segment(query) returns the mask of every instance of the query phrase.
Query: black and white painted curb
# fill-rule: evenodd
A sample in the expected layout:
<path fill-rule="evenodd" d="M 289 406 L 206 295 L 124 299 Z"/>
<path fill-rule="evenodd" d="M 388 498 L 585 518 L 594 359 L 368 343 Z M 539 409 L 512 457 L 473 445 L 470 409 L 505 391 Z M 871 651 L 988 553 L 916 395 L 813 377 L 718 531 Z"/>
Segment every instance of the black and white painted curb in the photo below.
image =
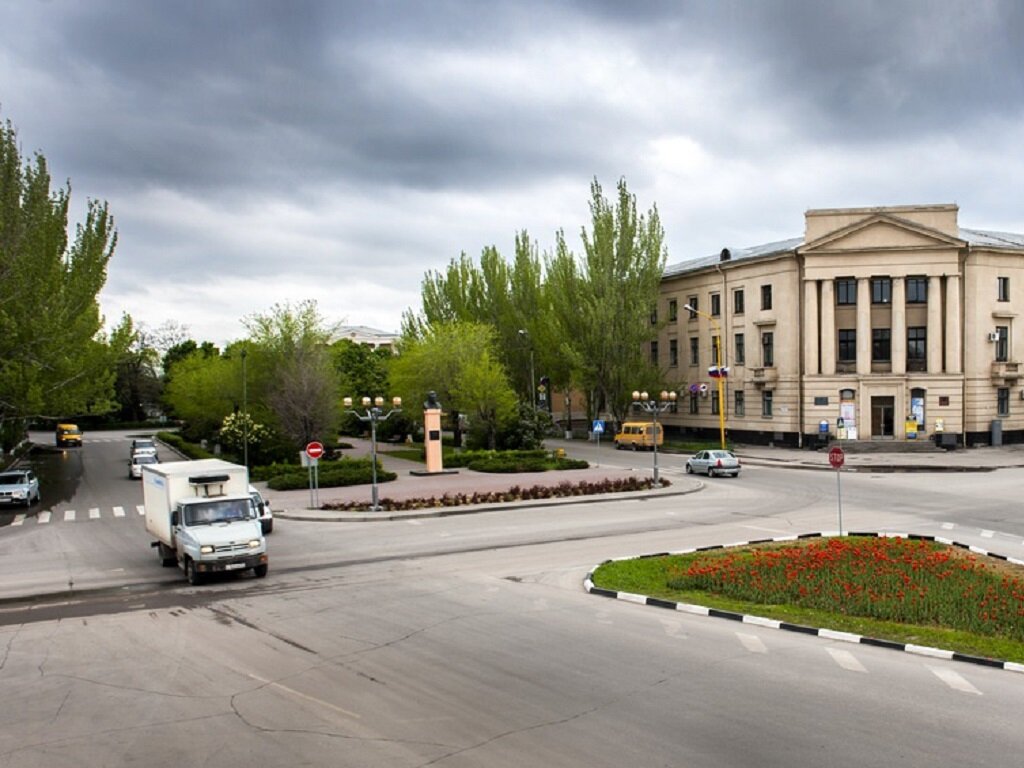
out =
<path fill-rule="evenodd" d="M 826 639 L 885 648 L 936 658 L 970 663 L 1024 673 L 1024 664 L 973 656 L 947 650 L 862 636 L 857 634 L 800 625 L 753 615 L 742 614 L 693 604 L 681 603 L 638 594 L 605 589 L 593 584 L 594 567 L 587 575 L 583 585 L 588 593 L 645 605 L 699 615 L 725 619 L 748 624 L 818 636 Z M 838 531 L 810 533 L 707 546 L 672 552 L 651 553 L 635 557 L 616 558 L 605 562 L 683 555 L 707 551 L 812 538 L 834 537 L 840 535 Z M 843 535 L 932 541 L 964 549 L 976 554 L 1024 566 L 1024 561 L 937 536 L 903 533 L 881 532 L 847 532 Z"/>

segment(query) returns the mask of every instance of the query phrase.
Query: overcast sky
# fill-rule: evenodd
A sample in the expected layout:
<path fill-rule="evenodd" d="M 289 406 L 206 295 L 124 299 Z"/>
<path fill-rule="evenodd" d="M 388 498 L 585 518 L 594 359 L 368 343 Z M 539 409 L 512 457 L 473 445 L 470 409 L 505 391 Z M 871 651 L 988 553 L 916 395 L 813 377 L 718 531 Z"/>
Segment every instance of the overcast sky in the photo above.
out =
<path fill-rule="evenodd" d="M 563 228 L 577 253 L 588 218 L 589 185 L 596 176 L 610 198 L 622 177 L 643 211 L 657 204 L 666 233 L 669 263 L 801 235 L 807 208 L 957 202 L 962 226 L 1024 233 L 1024 4 L 1018 0 L 684 2 L 439 0 L 435 2 L 87 0 L 0 0 L 0 117 L 15 125 L 24 155 L 42 151 L 57 185 L 72 182 L 72 222 L 83 219 L 86 199 L 108 200 L 120 237 L 101 302 L 109 324 L 125 312 L 154 329 L 170 319 L 187 326 L 193 338 L 221 343 L 245 336 L 242 319 L 281 303 L 315 299 L 327 320 L 397 332 L 404 309 L 418 309 L 422 277 L 465 251 L 475 258 L 490 244 L 511 259 L 515 233 L 525 228 L 543 252 L 553 249 L 555 231 Z"/>

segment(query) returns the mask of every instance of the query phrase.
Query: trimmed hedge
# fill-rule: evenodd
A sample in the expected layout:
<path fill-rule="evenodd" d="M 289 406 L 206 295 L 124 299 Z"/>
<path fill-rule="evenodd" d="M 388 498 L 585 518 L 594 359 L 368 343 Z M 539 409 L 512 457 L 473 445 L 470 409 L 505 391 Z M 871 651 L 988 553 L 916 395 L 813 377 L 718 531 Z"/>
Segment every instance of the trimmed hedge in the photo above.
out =
<path fill-rule="evenodd" d="M 172 447 L 190 459 L 198 459 L 217 458 L 215 454 L 202 448 L 198 445 L 184 440 L 179 434 L 170 432 L 158 432 L 156 438 L 162 442 Z"/>
<path fill-rule="evenodd" d="M 343 458 L 337 461 L 321 463 L 318 467 L 318 487 L 323 488 L 368 484 L 372 483 L 372 468 L 370 459 L 357 459 Z M 268 481 L 269 488 L 280 491 L 309 488 L 309 469 L 300 467 L 293 470 L 271 476 Z M 389 482 L 397 479 L 397 474 L 383 469 L 378 462 L 377 473 L 377 483 Z"/>
<path fill-rule="evenodd" d="M 484 450 L 446 453 L 444 457 L 445 466 L 454 468 L 463 467 L 479 472 L 502 473 L 543 472 L 541 471 L 582 469 L 590 466 L 585 460 L 553 457 L 551 453 L 543 449 L 496 451 Z"/>

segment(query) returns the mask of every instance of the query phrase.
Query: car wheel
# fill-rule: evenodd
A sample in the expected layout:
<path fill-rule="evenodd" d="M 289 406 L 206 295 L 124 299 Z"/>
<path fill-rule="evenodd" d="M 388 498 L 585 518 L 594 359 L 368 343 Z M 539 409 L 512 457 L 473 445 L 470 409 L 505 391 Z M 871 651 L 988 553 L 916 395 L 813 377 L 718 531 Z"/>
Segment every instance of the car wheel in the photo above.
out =
<path fill-rule="evenodd" d="M 710 477 L 714 477 L 714 470 L 710 465 L 707 469 L 707 475 L 710 479 Z"/>
<path fill-rule="evenodd" d="M 188 559 L 185 567 L 187 580 L 190 585 L 197 586 L 202 583 L 202 575 L 198 572 L 194 560 Z"/>
<path fill-rule="evenodd" d="M 685 468 L 687 474 L 693 474 L 693 469 L 690 463 L 688 461 Z"/>
<path fill-rule="evenodd" d="M 267 575 L 268 571 L 268 564 L 265 563 L 254 567 L 253 571 L 255 576 L 258 578 L 263 578 Z"/>
<path fill-rule="evenodd" d="M 634 453 L 637 449 L 637 445 L 636 443 L 632 443 L 631 445 L 631 449 Z"/>

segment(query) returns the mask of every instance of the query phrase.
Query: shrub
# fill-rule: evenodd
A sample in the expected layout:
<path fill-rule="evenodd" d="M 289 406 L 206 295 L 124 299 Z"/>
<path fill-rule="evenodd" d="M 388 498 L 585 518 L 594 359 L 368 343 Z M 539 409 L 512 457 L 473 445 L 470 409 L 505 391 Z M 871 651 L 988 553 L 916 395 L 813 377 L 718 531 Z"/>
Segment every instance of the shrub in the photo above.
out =
<path fill-rule="evenodd" d="M 318 485 L 322 488 L 368 484 L 372 482 L 372 467 L 370 459 L 354 459 L 344 458 L 334 462 L 321 463 L 318 467 Z M 272 475 L 268 481 L 268 486 L 275 491 L 291 490 L 309 487 L 309 469 L 296 467 L 293 471 Z M 389 482 L 397 479 L 397 474 L 383 469 L 378 462 L 376 474 L 378 482 Z"/>
<path fill-rule="evenodd" d="M 158 440 L 172 447 L 190 459 L 197 459 L 216 458 L 215 454 L 194 443 L 187 441 L 180 434 L 169 432 L 158 432 L 156 436 Z"/>

